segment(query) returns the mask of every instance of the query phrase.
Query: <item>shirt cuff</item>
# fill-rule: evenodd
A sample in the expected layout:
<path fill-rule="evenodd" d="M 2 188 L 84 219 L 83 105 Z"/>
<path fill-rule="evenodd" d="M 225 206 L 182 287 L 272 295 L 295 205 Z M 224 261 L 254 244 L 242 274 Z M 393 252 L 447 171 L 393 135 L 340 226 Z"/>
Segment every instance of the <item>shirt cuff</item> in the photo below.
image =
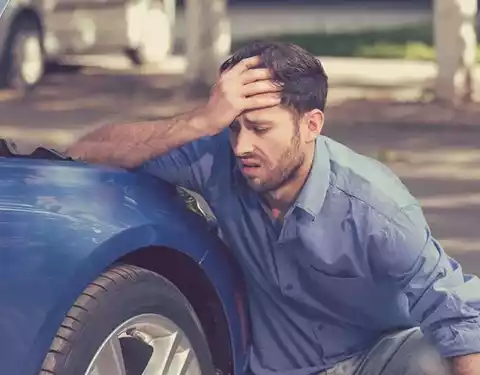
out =
<path fill-rule="evenodd" d="M 480 319 L 469 320 L 460 322 L 438 328 L 434 330 L 424 329 L 424 333 L 437 348 L 442 356 L 446 358 L 455 356 L 459 356 L 477 353 L 480 353 Z"/>

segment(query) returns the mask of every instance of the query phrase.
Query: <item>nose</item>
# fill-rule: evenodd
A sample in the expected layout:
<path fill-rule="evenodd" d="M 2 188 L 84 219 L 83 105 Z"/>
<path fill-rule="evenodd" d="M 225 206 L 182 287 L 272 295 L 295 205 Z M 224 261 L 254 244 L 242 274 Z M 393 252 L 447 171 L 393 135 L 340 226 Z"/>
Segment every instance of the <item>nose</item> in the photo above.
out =
<path fill-rule="evenodd" d="M 253 142 L 253 137 L 251 133 L 245 129 L 241 129 L 237 131 L 239 132 L 234 133 L 232 143 L 233 149 L 236 156 L 241 156 L 253 152 L 254 147 Z"/>

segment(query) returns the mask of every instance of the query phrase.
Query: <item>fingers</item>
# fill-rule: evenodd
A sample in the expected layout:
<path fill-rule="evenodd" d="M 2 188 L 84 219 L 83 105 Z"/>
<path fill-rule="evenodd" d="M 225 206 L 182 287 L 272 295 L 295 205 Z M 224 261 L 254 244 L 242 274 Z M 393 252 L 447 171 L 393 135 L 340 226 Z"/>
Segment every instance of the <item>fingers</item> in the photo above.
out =
<path fill-rule="evenodd" d="M 228 118 L 224 121 L 221 121 L 221 125 L 228 124 L 243 111 L 248 110 L 272 107 L 281 103 L 281 96 L 282 84 L 274 81 L 272 72 L 268 69 L 259 67 L 261 59 L 258 55 L 241 61 L 232 68 L 226 71 L 220 76 L 211 92 L 211 96 L 209 102 L 213 111 L 221 113 L 220 118 Z"/>
<path fill-rule="evenodd" d="M 219 78 L 220 80 L 224 79 L 229 81 L 234 79 L 244 85 L 257 81 L 264 80 L 272 80 L 273 76 L 272 72 L 267 68 L 258 68 L 261 62 L 260 56 L 254 56 L 249 58 L 242 60 L 230 69 L 222 73 Z"/>
<path fill-rule="evenodd" d="M 243 96 L 247 97 L 259 94 L 268 93 L 275 93 L 280 92 L 282 88 L 280 85 L 268 80 L 261 80 L 263 81 L 258 81 L 250 83 L 244 86 L 243 87 L 243 93 L 242 91 Z"/>
<path fill-rule="evenodd" d="M 247 84 L 253 82 L 263 80 L 270 80 L 273 78 L 273 74 L 271 73 L 269 69 L 263 68 L 255 68 L 243 72 L 240 78 L 243 84 Z"/>
<path fill-rule="evenodd" d="M 233 74 L 237 74 L 239 75 L 244 72 L 250 69 L 254 68 L 258 66 L 262 63 L 261 57 L 259 56 L 255 56 L 247 58 L 246 58 L 237 63 L 229 72 Z"/>

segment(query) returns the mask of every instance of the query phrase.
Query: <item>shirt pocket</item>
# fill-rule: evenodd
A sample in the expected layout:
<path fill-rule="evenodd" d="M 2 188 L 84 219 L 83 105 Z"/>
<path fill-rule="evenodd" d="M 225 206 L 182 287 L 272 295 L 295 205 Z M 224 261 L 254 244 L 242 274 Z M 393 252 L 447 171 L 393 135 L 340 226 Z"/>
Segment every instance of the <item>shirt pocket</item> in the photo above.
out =
<path fill-rule="evenodd" d="M 304 262 L 302 275 L 303 281 L 303 285 L 318 299 L 330 305 L 328 301 L 332 302 L 333 306 L 343 305 L 348 301 L 347 305 L 355 305 L 358 298 L 366 292 L 365 277 L 359 273 L 355 267 L 351 267 L 347 264 L 334 264 L 330 265 L 318 260 L 310 260 Z"/>
<path fill-rule="evenodd" d="M 338 238 L 335 236 L 320 235 L 317 233 L 304 233 L 300 238 L 303 245 L 302 251 L 299 256 L 302 267 L 309 276 L 313 278 L 330 280 L 356 280 L 364 276 L 364 272 L 361 260 L 350 237 L 344 238 Z"/>
<path fill-rule="evenodd" d="M 301 258 L 302 267 L 310 277 L 320 280 L 357 280 L 363 276 L 359 265 L 356 259 L 347 254 L 336 254 L 334 249 L 329 252 L 315 253 L 306 252 Z"/>
<path fill-rule="evenodd" d="M 360 277 L 354 268 L 346 267 L 330 267 L 332 268 L 327 267 L 323 264 L 318 262 L 310 262 L 307 266 L 309 274 L 310 272 L 314 277 L 323 278 L 328 278 L 336 280 L 348 280 L 350 279 L 355 280 Z"/>

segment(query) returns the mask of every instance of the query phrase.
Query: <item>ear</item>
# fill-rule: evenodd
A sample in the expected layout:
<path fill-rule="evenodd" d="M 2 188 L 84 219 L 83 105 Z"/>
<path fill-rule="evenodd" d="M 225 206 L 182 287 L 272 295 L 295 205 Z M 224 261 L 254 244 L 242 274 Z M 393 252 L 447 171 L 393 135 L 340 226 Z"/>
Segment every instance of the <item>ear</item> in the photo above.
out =
<path fill-rule="evenodd" d="M 306 139 L 307 143 L 312 142 L 320 135 L 323 127 L 324 121 L 324 114 L 320 109 L 315 109 L 310 111 L 305 114 L 304 119 L 306 126 L 307 130 L 306 135 Z"/>

